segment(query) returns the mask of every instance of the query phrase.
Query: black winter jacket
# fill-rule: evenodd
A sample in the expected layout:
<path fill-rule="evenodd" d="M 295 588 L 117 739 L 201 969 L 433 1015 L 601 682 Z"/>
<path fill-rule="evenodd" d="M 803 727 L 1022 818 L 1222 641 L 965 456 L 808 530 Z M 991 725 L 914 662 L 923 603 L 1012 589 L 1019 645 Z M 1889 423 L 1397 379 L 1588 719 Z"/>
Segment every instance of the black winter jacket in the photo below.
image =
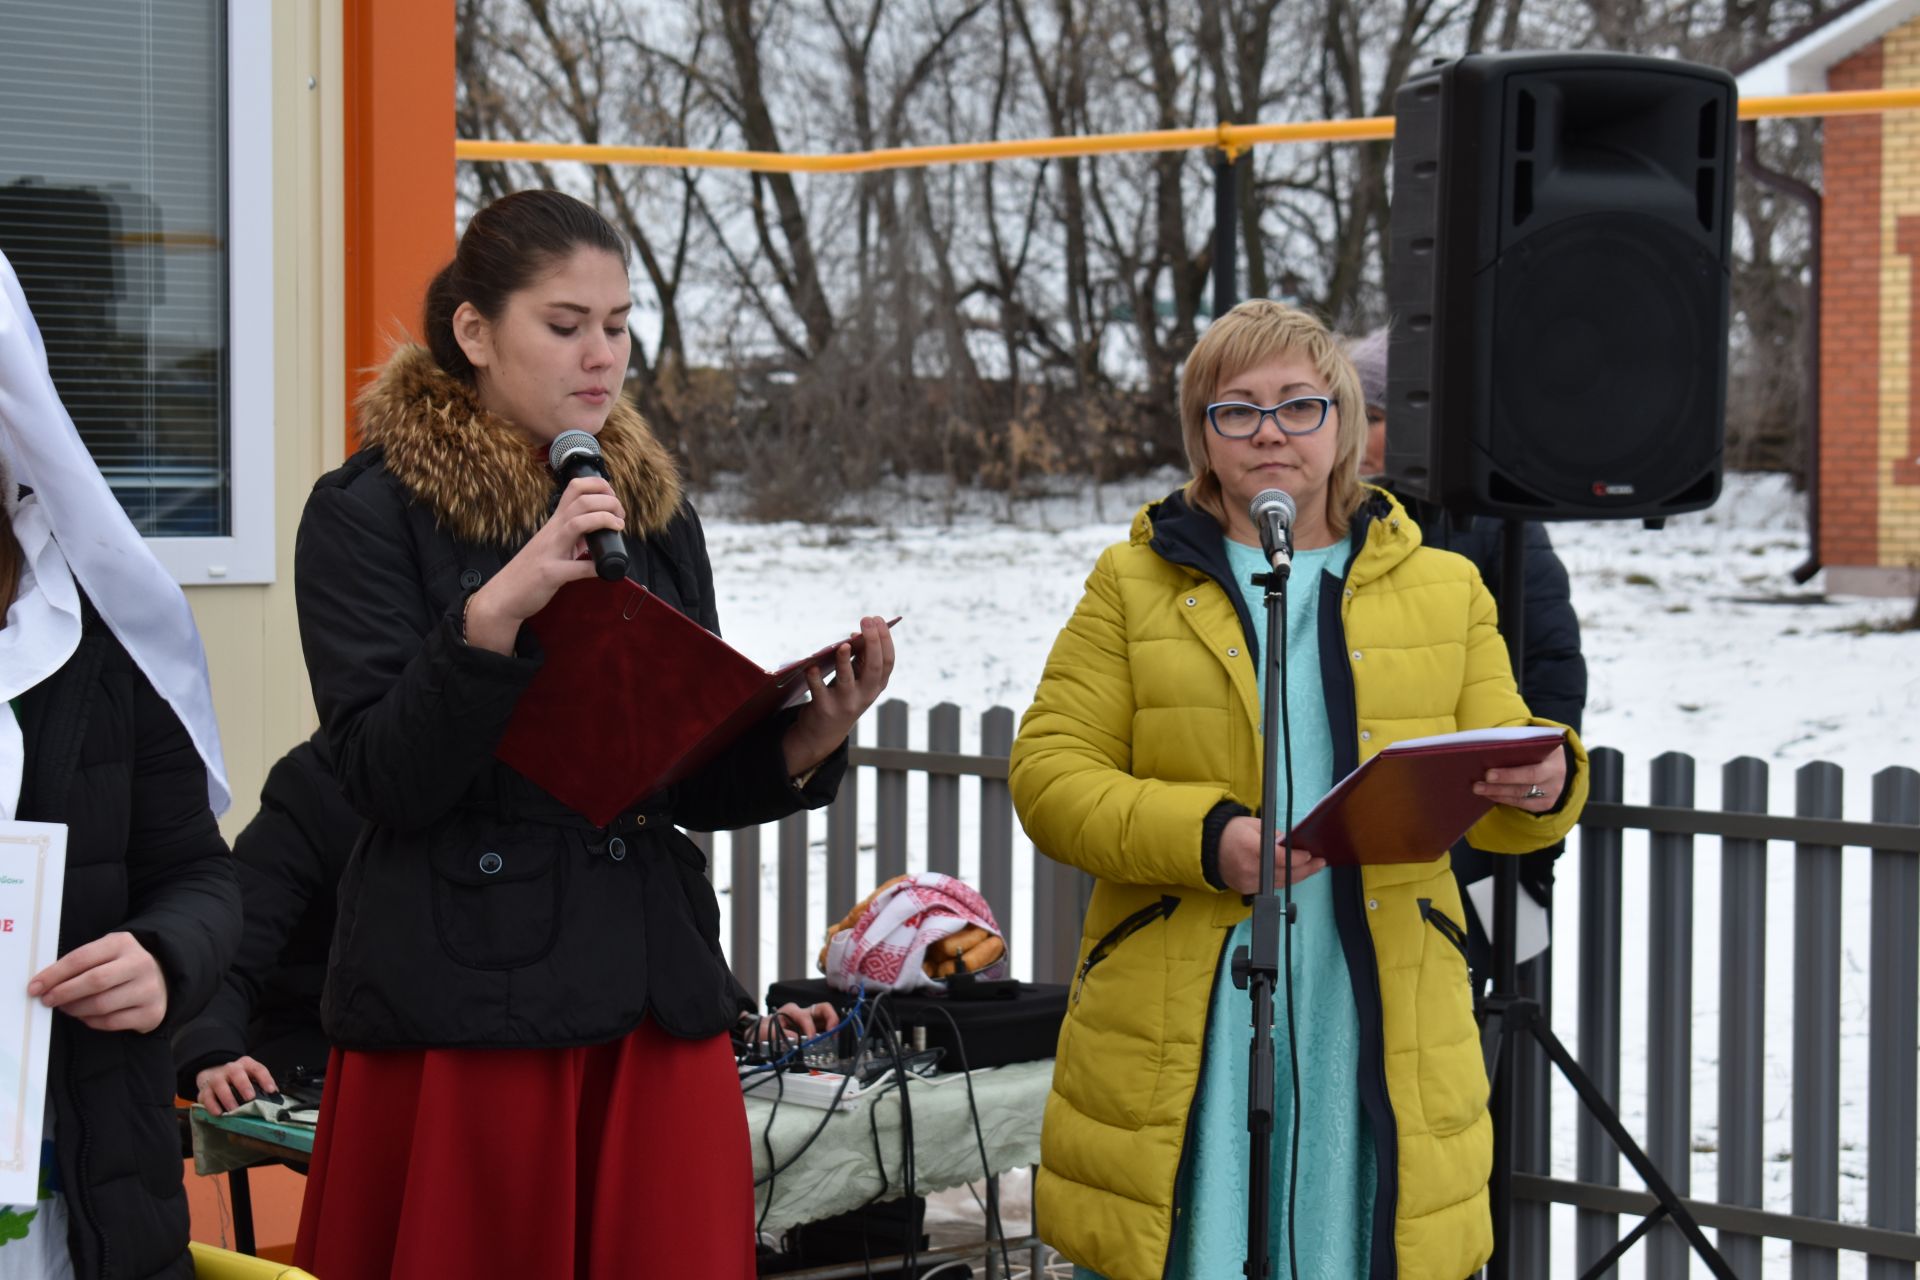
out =
<path fill-rule="evenodd" d="M 303 644 L 316 703 L 345 794 L 370 825 L 345 869 L 321 1021 L 336 1043 L 349 1048 L 568 1046 L 618 1039 L 647 1016 L 683 1038 L 720 1034 L 749 1006 L 719 950 L 719 909 L 698 848 L 673 827 L 716 829 L 761 823 L 830 801 L 846 765 L 844 746 L 798 790 L 787 777 L 780 743 L 792 713 L 770 718 L 691 778 L 635 803 L 600 829 L 493 757 L 518 700 L 542 662 L 527 628 L 509 657 L 467 646 L 461 633 L 464 602 L 544 523 L 558 494 L 542 457 L 418 348 L 402 348 L 361 403 L 363 450 L 317 484 L 302 519 L 296 551 L 296 591 Z M 698 518 L 682 498 L 672 459 L 629 405 L 619 402 L 598 439 L 613 483 L 629 516 L 630 577 L 717 632 L 711 571 Z M 608 706 L 645 733 L 645 703 Z"/>
<path fill-rule="evenodd" d="M 317 732 L 274 764 L 263 787 L 259 810 L 235 840 L 233 850 L 244 907 L 244 933 L 234 961 L 205 1011 L 175 1031 L 172 1042 L 180 1096 L 194 1098 L 196 1073 L 248 1054 L 263 1063 L 282 1086 L 293 1083 L 295 1069 L 303 1067 L 316 1074 L 324 1068 L 329 1046 L 319 1023 L 319 1005 L 336 915 L 336 888 L 363 823 L 335 780 L 325 736 Z"/>
<path fill-rule="evenodd" d="M 48 1078 L 58 1165 L 70 1212 L 70 1248 L 77 1277 L 157 1277 L 185 1280 L 193 1275 L 168 1032 L 205 1006 L 233 954 L 240 934 L 240 898 L 232 862 L 208 804 L 206 769 L 182 724 L 89 604 L 78 649 L 57 674 L 20 696 L 19 707 L 27 764 L 17 816 L 23 820 L 67 824 L 68 840 L 59 947 L 61 955 L 114 931 L 128 931 L 156 958 L 167 982 L 167 1022 L 150 1034 L 94 1031 L 66 1014 L 54 1014 Z"/>

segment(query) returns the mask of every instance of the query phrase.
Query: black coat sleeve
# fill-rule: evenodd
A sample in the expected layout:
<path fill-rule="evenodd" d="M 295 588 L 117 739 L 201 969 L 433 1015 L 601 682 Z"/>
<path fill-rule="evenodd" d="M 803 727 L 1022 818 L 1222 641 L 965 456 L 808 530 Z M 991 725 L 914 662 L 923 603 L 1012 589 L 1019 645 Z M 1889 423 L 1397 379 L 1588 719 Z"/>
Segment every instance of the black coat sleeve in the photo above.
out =
<path fill-rule="evenodd" d="M 136 937 L 157 960 L 167 981 L 167 1026 L 175 1026 L 197 1015 L 211 998 L 237 947 L 242 927 L 240 894 L 232 859 L 208 802 L 206 767 L 175 712 L 136 668 L 134 675 L 134 747 L 126 857 L 129 915 L 121 927 Z"/>
<path fill-rule="evenodd" d="M 1532 713 L 1580 729 L 1587 692 L 1586 666 L 1581 652 L 1579 622 L 1571 601 L 1569 576 L 1552 545 L 1546 526 L 1538 521 L 1525 523 L 1523 664 L 1518 688 Z M 1444 512 L 1423 508 L 1422 527 L 1431 545 L 1461 553 L 1474 563 L 1497 601 L 1503 597 L 1503 522 L 1489 517 L 1475 517 L 1466 528 L 1458 528 Z"/>
<path fill-rule="evenodd" d="M 343 789 L 361 815 L 397 831 L 422 828 L 450 811 L 492 760 L 518 699 L 541 665 L 536 656 L 501 655 L 467 645 L 462 637 L 461 600 L 436 615 L 426 598 L 398 502 L 385 511 L 360 498 L 356 488 L 324 482 L 311 494 L 296 544 L 296 597 L 301 636 L 315 700 Z"/>
<path fill-rule="evenodd" d="M 318 900 L 330 899 L 347 850 L 327 846 L 352 843 L 359 823 L 313 743 L 304 743 L 275 764 L 262 791 L 260 809 L 233 843 L 245 917 L 239 950 L 204 1012 L 174 1032 L 172 1046 L 181 1097 L 193 1097 L 196 1072 L 229 1062 L 251 1051 L 249 1027 L 265 981 L 280 965 L 294 928 Z"/>
<path fill-rule="evenodd" d="M 1524 667 L 1520 684 L 1522 695 L 1533 714 L 1580 729 L 1587 693 L 1587 668 L 1581 651 L 1579 622 L 1571 601 L 1569 576 L 1553 547 L 1545 526 L 1533 521 L 1526 528 Z"/>
<path fill-rule="evenodd" d="M 675 824 L 694 830 L 723 830 L 774 821 L 796 811 L 821 808 L 832 801 L 847 767 L 848 749 L 844 742 L 816 768 L 803 786 L 796 788 L 785 767 L 783 738 L 797 713 L 795 708 L 773 715 L 737 740 L 702 769 L 676 786 L 672 802 Z M 697 599 L 696 620 L 716 635 L 720 634 L 711 565 L 700 524 L 689 508 L 686 519 L 675 525 L 676 534 L 687 542 L 682 557 L 691 567 Z"/>

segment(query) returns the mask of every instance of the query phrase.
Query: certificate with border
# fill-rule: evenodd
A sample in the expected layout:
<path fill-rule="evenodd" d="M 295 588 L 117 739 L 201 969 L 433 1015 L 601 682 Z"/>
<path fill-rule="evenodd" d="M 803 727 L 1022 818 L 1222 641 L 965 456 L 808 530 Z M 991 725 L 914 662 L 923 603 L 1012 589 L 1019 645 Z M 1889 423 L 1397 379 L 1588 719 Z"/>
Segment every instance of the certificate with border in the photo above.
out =
<path fill-rule="evenodd" d="M 33 1204 L 39 1191 L 41 1146 L 53 1011 L 27 994 L 28 979 L 57 959 L 67 840 L 66 825 L 0 820 L 0 1204 Z"/>

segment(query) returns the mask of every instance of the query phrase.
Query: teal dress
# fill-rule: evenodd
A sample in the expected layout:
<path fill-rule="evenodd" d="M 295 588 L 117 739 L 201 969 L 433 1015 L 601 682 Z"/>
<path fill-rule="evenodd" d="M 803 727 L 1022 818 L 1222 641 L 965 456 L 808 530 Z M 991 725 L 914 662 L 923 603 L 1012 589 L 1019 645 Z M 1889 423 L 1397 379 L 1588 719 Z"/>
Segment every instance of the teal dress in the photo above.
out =
<path fill-rule="evenodd" d="M 1350 1280 L 1368 1273 L 1376 1175 L 1373 1146 L 1358 1091 L 1359 1027 L 1348 969 L 1335 925 L 1331 875 L 1323 870 L 1293 888 L 1297 917 L 1292 933 L 1291 967 L 1302 1106 L 1297 1202 L 1302 1212 L 1294 1235 L 1301 1272 L 1293 1277 L 1286 1250 L 1287 1191 L 1294 1093 L 1288 1054 L 1284 979 L 1275 996 L 1276 1100 L 1272 1161 L 1269 1251 L 1276 1280 Z M 1179 1186 L 1169 1278 L 1205 1280 L 1241 1275 L 1246 1253 L 1248 1142 L 1245 1113 L 1251 1031 L 1251 997 L 1236 987 L 1224 959 L 1217 975 L 1207 1027 L 1205 1053 Z M 1292 757 L 1293 815 L 1296 821 L 1331 788 L 1334 754 L 1320 668 L 1318 620 L 1321 574 L 1343 576 L 1350 553 L 1344 542 L 1295 555 L 1287 603 L 1287 686 Z M 1236 583 L 1261 636 L 1265 629 L 1265 598 L 1249 579 L 1265 569 L 1260 551 L 1228 540 L 1225 547 Z M 1249 943 L 1250 923 L 1235 927 L 1224 956 Z M 1080 1267 L 1078 1280 L 1100 1280 L 1097 1274 Z M 1266 667 L 1257 665 L 1264 698 Z"/>

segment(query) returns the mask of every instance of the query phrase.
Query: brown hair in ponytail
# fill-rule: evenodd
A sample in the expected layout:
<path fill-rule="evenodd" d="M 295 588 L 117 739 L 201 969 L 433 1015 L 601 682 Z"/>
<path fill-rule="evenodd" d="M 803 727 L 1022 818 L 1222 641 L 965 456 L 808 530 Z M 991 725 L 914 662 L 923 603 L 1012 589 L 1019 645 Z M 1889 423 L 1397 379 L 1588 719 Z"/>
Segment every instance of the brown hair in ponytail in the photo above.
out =
<path fill-rule="evenodd" d="M 0 512 L 0 627 L 4 627 L 6 614 L 18 591 L 23 552 L 14 532 L 11 521 L 4 512 Z"/>
<path fill-rule="evenodd" d="M 607 219 L 589 205 L 563 193 L 547 189 L 533 189 L 507 195 L 475 213 L 463 234 L 455 257 L 433 279 L 426 292 L 422 327 L 427 347 L 441 369 L 472 386 L 476 373 L 454 335 L 452 318 L 462 302 L 470 303 L 488 320 L 498 320 L 510 295 L 530 284 L 541 273 L 579 248 L 601 249 L 627 261 L 627 245 Z"/>

